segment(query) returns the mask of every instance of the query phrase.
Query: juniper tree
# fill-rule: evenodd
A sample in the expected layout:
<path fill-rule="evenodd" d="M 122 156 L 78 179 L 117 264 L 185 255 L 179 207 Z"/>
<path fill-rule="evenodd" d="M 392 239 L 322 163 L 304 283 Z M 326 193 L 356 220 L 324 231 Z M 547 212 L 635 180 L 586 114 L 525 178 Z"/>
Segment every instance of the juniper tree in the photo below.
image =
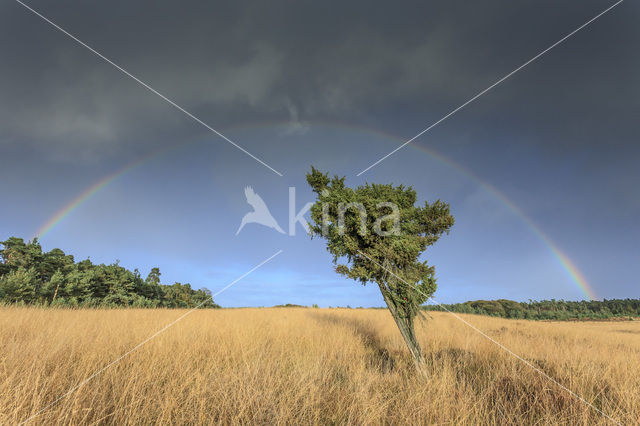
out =
<path fill-rule="evenodd" d="M 412 187 L 383 184 L 366 184 L 353 189 L 345 186 L 344 179 L 337 176 L 331 179 L 325 174 L 312 167 L 312 171 L 306 175 L 307 181 L 317 195 L 317 199 L 311 208 L 310 235 L 327 239 L 327 250 L 332 254 L 335 271 L 365 285 L 370 282 L 377 284 L 389 310 L 411 353 L 418 369 L 423 371 L 423 357 L 415 333 L 414 322 L 422 304 L 436 291 L 435 268 L 418 259 L 427 247 L 435 243 L 443 233 L 448 233 L 454 222 L 447 203 L 438 200 L 432 203 L 425 202 L 423 206 L 416 206 L 417 196 Z"/>

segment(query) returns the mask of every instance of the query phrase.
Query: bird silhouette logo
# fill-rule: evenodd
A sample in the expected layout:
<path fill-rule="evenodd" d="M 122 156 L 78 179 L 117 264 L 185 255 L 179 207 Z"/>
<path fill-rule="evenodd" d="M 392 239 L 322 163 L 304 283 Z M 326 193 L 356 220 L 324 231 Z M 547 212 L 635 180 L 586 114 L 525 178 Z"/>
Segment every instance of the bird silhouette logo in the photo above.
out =
<path fill-rule="evenodd" d="M 236 233 L 237 236 L 247 223 L 257 223 L 274 229 L 283 234 L 285 233 L 278 224 L 277 222 L 270 212 L 266 204 L 260 196 L 250 187 L 245 187 L 245 194 L 248 204 L 253 207 L 253 211 L 249 212 L 243 217 L 239 228 Z"/>

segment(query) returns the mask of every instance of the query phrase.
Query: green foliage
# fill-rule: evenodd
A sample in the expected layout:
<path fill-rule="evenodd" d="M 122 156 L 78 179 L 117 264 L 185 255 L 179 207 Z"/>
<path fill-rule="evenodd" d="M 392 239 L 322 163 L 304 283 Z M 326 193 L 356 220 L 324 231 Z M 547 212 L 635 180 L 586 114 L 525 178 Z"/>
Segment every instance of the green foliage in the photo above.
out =
<path fill-rule="evenodd" d="M 618 299 L 598 301 L 576 301 L 578 302 L 549 300 L 522 302 L 501 299 L 496 301 L 487 301 L 481 300 L 455 304 L 433 305 L 424 306 L 424 309 L 432 311 L 443 311 L 447 310 L 453 312 L 486 315 L 507 318 L 541 320 L 572 320 L 605 319 L 619 317 L 640 317 L 640 299 Z"/>
<path fill-rule="evenodd" d="M 17 302 L 31 303 L 35 301 L 38 288 L 38 282 L 34 268 L 27 269 L 23 266 L 19 266 L 0 278 L 0 296 L 2 296 L 2 301 L 10 303 L 19 303 Z"/>
<path fill-rule="evenodd" d="M 25 243 L 22 239 L 13 237 L 0 243 L 0 303 L 42 305 L 76 307 L 149 307 L 190 308 L 198 306 L 212 308 L 220 307 L 212 300 L 209 290 L 193 290 L 189 284 L 176 283 L 172 285 L 164 285 L 160 283 L 160 270 L 153 267 L 146 280 L 142 280 L 138 271 L 130 271 L 116 264 L 106 265 L 94 265 L 89 259 L 76 263 L 73 257 L 56 248 L 43 254 L 40 244 L 35 240 Z"/>
<path fill-rule="evenodd" d="M 311 173 L 307 174 L 307 181 L 317 195 L 317 200 L 311 208 L 311 219 L 310 230 L 312 237 L 319 236 L 327 239 L 327 250 L 332 254 L 336 272 L 365 284 L 372 281 L 378 284 L 387 304 L 391 303 L 401 317 L 413 319 L 419 308 L 436 290 L 435 269 L 419 259 L 420 255 L 454 224 L 454 218 L 449 212 L 449 205 L 439 200 L 431 204 L 426 201 L 423 206 L 416 206 L 417 196 L 415 191 L 410 187 L 381 184 L 366 184 L 353 189 L 345 186 L 344 179 L 336 176 L 331 179 L 325 174 L 312 167 Z M 390 204 L 396 205 L 399 219 L 397 229 L 389 217 L 393 210 Z M 364 218 L 356 206 L 362 206 L 367 213 Z M 339 219 L 341 210 L 345 216 L 342 224 Z"/>
<path fill-rule="evenodd" d="M 447 203 L 438 200 L 431 204 L 425 201 L 424 206 L 416 206 L 417 196 L 412 187 L 398 186 L 387 184 L 366 184 L 353 189 L 345 186 L 343 177 L 331 178 L 312 167 L 312 171 L 306 175 L 309 184 L 317 195 L 317 199 L 311 208 L 310 232 L 312 237 L 319 236 L 327 240 L 327 250 L 332 254 L 336 272 L 362 283 L 376 282 L 388 308 L 414 359 L 418 371 L 426 375 L 424 359 L 415 334 L 414 321 L 420 307 L 436 290 L 435 268 L 418 259 L 424 251 L 450 229 L 454 222 Z"/>
<path fill-rule="evenodd" d="M 295 304 L 288 303 L 286 304 L 274 305 L 274 308 L 283 308 L 281 307 L 290 308 L 306 308 L 307 306 Z"/>

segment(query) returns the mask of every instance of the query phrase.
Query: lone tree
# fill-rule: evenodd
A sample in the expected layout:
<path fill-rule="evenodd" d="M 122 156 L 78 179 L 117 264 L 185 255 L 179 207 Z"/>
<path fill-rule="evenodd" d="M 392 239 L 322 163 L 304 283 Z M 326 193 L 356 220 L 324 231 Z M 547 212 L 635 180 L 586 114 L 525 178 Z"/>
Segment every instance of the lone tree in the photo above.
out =
<path fill-rule="evenodd" d="M 311 209 L 310 233 L 312 237 L 321 236 L 327 240 L 327 250 L 332 254 L 336 272 L 363 283 L 374 282 L 378 285 L 382 295 L 413 357 L 418 370 L 423 373 L 424 360 L 415 334 L 414 321 L 420 307 L 436 291 L 435 268 L 419 260 L 420 255 L 454 224 L 454 218 L 450 213 L 448 204 L 439 200 L 432 203 L 425 202 L 424 207 L 416 206 L 416 192 L 410 187 L 379 184 L 367 184 L 353 189 L 345 186 L 344 179 L 336 176 L 331 179 L 325 174 L 312 167 L 312 171 L 306 175 L 307 181 L 318 197 Z"/>

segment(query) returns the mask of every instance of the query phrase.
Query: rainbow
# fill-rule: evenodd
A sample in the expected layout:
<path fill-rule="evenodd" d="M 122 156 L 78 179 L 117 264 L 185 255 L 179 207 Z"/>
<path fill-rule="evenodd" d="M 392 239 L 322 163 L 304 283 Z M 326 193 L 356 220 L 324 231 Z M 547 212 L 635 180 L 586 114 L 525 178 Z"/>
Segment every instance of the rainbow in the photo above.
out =
<path fill-rule="evenodd" d="M 577 287 L 586 298 L 590 300 L 598 300 L 598 297 L 584 276 L 570 259 L 524 212 L 499 190 L 494 186 L 483 180 L 469 170 L 460 165 L 425 147 L 416 145 L 416 148 L 426 152 L 443 163 L 457 170 L 474 181 L 491 194 L 522 220 L 533 232 L 538 238 L 549 250 L 562 267 L 568 274 Z"/>
<path fill-rule="evenodd" d="M 598 296 L 578 268 L 570 259 L 525 213 L 498 189 L 478 176 L 468 169 L 432 150 L 416 144 L 409 145 L 426 153 L 440 162 L 458 171 L 477 183 L 503 204 L 523 221 L 549 250 L 583 295 L 590 300 L 597 300 Z M 88 188 L 57 212 L 40 227 L 34 237 L 42 238 L 90 198 L 99 192 L 121 176 L 156 157 L 160 156 L 166 152 L 177 147 L 192 143 L 193 141 L 170 146 L 154 152 L 126 165 L 122 168 L 98 181 Z M 396 136 L 374 129 L 364 128 L 340 122 L 314 122 L 313 124 L 347 129 L 381 136 L 399 144 L 405 141 Z M 281 126 L 288 123 L 276 122 L 263 122 L 250 124 L 237 127 L 235 129 L 264 127 L 269 126 Z"/>
<path fill-rule="evenodd" d="M 183 145 L 183 143 L 169 145 L 159 150 L 155 151 L 132 162 L 127 164 L 118 170 L 104 177 L 77 196 L 70 202 L 57 212 L 42 225 L 36 232 L 34 238 L 42 238 L 54 228 L 75 210 L 81 206 L 86 201 L 118 178 L 130 171 L 171 150 Z"/>
<path fill-rule="evenodd" d="M 84 191 L 65 206 L 43 224 L 38 230 L 34 236 L 40 239 L 50 231 L 70 214 L 84 203 L 88 199 L 115 180 L 144 161 L 140 161 L 126 166 L 120 170 L 103 178 Z"/>

